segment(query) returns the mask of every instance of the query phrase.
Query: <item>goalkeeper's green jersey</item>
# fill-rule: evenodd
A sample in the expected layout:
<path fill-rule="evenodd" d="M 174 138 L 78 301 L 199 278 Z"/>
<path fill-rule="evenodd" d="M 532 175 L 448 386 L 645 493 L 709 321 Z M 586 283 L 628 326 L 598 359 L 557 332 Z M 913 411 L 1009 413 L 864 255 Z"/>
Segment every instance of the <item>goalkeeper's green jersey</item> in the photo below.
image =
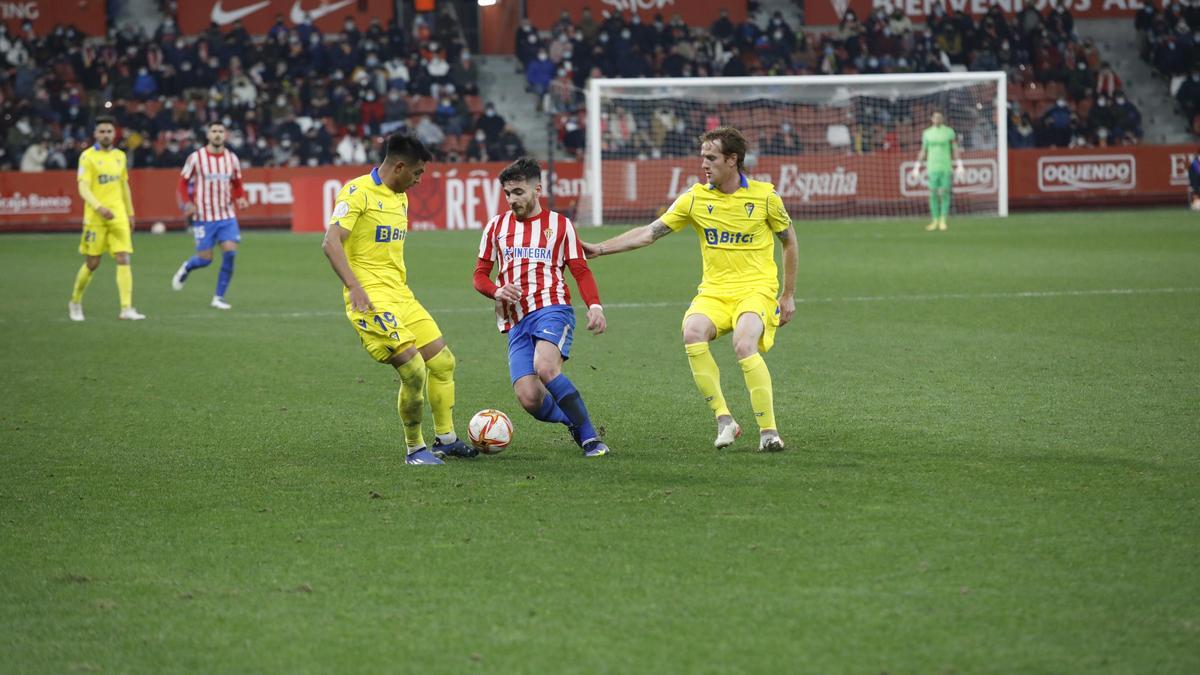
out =
<path fill-rule="evenodd" d="M 927 168 L 929 172 L 946 171 L 951 171 L 952 146 L 956 138 L 955 130 L 946 125 L 928 127 L 922 134 L 922 147 L 926 154 Z"/>

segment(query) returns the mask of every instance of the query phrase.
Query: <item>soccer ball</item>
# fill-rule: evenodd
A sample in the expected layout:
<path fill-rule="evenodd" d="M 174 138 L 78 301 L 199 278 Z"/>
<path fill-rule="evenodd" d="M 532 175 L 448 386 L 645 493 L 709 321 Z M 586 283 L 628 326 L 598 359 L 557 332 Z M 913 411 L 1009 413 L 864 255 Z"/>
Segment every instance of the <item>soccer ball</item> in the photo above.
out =
<path fill-rule="evenodd" d="M 150 232 L 154 234 L 164 234 L 167 230 L 165 223 L 158 221 L 151 225 Z"/>
<path fill-rule="evenodd" d="M 471 444 L 483 454 L 496 454 L 504 450 L 511 443 L 513 430 L 511 421 L 505 413 L 492 409 L 486 409 L 478 412 L 471 418 L 468 428 L 468 437 Z"/>

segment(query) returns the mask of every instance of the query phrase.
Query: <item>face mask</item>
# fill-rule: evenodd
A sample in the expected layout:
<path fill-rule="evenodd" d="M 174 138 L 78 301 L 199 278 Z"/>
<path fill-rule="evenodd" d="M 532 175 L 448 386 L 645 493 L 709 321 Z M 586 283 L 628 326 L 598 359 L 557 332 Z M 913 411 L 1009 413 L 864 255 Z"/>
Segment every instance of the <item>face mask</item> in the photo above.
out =
<path fill-rule="evenodd" d="M 480 141 L 481 142 L 485 140 L 486 136 L 486 134 L 482 132 L 476 132 L 475 137 L 476 141 Z"/>
<path fill-rule="evenodd" d="M 546 53 L 544 52 L 539 52 L 538 55 L 538 59 L 541 60 L 546 60 L 548 57 Z"/>
<path fill-rule="evenodd" d="M 624 39 L 629 39 L 631 36 L 631 32 L 627 29 L 625 29 L 621 31 L 621 37 Z"/>
<path fill-rule="evenodd" d="M 1119 97 L 1115 100 L 1117 104 L 1123 104 L 1125 103 L 1125 99 L 1123 97 Z"/>
<path fill-rule="evenodd" d="M 601 33 L 598 39 L 602 43 L 607 43 L 609 39 L 609 37 L 607 33 Z"/>
<path fill-rule="evenodd" d="M 485 115 L 490 118 L 495 116 L 495 111 L 492 109 L 488 109 L 485 111 Z"/>

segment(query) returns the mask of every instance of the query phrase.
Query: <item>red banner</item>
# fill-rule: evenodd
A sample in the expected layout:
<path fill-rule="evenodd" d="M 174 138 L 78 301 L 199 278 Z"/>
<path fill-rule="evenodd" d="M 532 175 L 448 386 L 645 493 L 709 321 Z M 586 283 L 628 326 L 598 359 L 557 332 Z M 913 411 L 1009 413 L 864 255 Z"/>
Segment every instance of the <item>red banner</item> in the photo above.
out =
<path fill-rule="evenodd" d="M 1147 204 L 1183 204 L 1188 182 L 1186 168 L 1196 148 L 1194 146 L 1134 146 L 1080 150 L 1037 149 L 1009 152 L 1009 206 L 1014 209 L 1068 206 L 1117 206 Z M 909 153 L 881 153 L 861 156 L 825 155 L 762 158 L 746 172 L 753 178 L 772 182 L 793 216 L 801 218 L 860 211 L 878 214 L 899 202 L 926 198 L 925 175 L 911 176 L 912 158 Z M 344 167 L 245 169 L 244 176 L 250 207 L 238 214 L 244 227 L 291 225 L 295 231 L 322 231 L 341 185 L 369 171 L 370 166 Z M 504 163 L 431 165 L 420 184 L 409 191 L 412 229 L 477 229 L 506 208 L 497 178 Z M 660 214 L 678 194 L 700 180 L 699 161 L 692 157 L 666 160 L 606 160 L 603 198 L 609 222 L 646 220 Z M 0 231 L 77 230 L 82 220 L 82 207 L 72 171 L 38 173 L 0 172 Z M 131 187 L 139 229 L 159 220 L 174 228 L 184 221 L 174 194 L 179 172 L 166 169 L 132 170 Z M 993 157 L 968 152 L 964 156 L 965 174 L 955 179 L 955 205 L 994 204 L 998 187 L 997 163 Z M 553 189 L 556 209 L 570 214 L 585 191 L 582 163 L 557 163 L 555 176 L 545 176 L 545 190 Z"/>
<path fill-rule="evenodd" d="M 21 24 L 27 20 L 32 22 L 36 36 L 43 37 L 50 33 L 56 25 L 73 25 L 82 32 L 90 35 L 103 36 L 107 33 L 106 10 L 105 0 L 0 0 L 0 18 L 8 28 L 9 35 L 19 35 Z"/>
<path fill-rule="evenodd" d="M 559 20 L 562 11 L 568 11 L 573 22 L 578 24 L 584 7 L 590 8 L 594 20 L 599 23 L 603 21 L 602 12 L 621 13 L 627 18 L 638 13 L 644 25 L 651 22 L 655 14 L 661 14 L 668 23 L 677 13 L 688 26 L 708 28 L 717 18 L 718 14 L 714 4 L 692 0 L 526 0 L 526 13 L 532 24 L 539 29 L 546 30 Z M 720 6 L 728 10 L 730 20 L 736 24 L 746 21 L 746 2 L 732 2 Z"/>
<path fill-rule="evenodd" d="M 279 18 L 290 28 L 302 23 L 307 16 L 313 25 L 323 32 L 340 32 L 346 18 L 353 18 L 360 30 L 367 29 L 370 19 L 378 18 L 385 28 L 394 16 L 394 0 L 188 0 L 178 4 L 178 22 L 180 30 L 185 34 L 203 33 L 212 23 L 224 30 L 231 30 L 237 21 L 241 21 L 246 30 L 252 34 L 266 34 Z"/>
<path fill-rule="evenodd" d="M 889 14 L 897 8 L 902 9 L 908 17 L 917 23 L 923 23 L 926 17 L 933 13 L 933 7 L 939 4 L 960 13 L 966 13 L 976 17 L 982 16 L 996 3 L 1006 16 L 1012 17 L 1031 4 L 1043 17 L 1061 2 L 1074 19 L 1118 18 L 1131 18 L 1145 4 L 1155 4 L 1150 0 L 1145 3 L 1140 0 L 808 0 L 805 7 L 807 23 L 811 26 L 839 25 L 847 9 L 853 9 L 859 21 L 864 21 L 876 8 L 883 7 Z"/>
<path fill-rule="evenodd" d="M 238 213 L 239 222 L 245 227 L 292 225 L 298 231 L 323 231 L 339 188 L 346 182 L 370 171 L 370 166 L 351 167 L 285 168 L 245 168 L 244 181 L 250 206 Z M 494 215 L 506 209 L 497 179 L 505 163 L 431 165 L 420 184 L 410 189 L 410 222 L 413 229 L 479 229 Z M 22 230 L 76 230 L 82 222 L 83 203 L 77 192 L 75 171 L 55 171 L 40 173 L 0 172 L 0 232 Z M 159 220 L 174 228 L 183 226 L 183 215 L 174 195 L 180 172 L 170 169 L 146 169 L 130 171 L 130 185 L 139 229 Z M 572 162 L 556 165 L 558 176 L 554 178 L 555 208 L 566 211 L 572 208 L 583 188 L 581 163 Z"/>

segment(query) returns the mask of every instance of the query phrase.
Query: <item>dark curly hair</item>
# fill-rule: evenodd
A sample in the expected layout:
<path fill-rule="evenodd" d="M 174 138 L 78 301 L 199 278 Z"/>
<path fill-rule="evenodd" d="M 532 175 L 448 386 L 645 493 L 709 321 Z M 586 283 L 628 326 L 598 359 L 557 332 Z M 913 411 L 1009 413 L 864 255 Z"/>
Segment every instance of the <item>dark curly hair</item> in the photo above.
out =
<path fill-rule="evenodd" d="M 512 181 L 519 181 L 540 180 L 541 176 L 541 168 L 538 162 L 531 157 L 523 157 L 518 159 L 501 171 L 499 175 L 499 182 L 502 184 Z"/>

